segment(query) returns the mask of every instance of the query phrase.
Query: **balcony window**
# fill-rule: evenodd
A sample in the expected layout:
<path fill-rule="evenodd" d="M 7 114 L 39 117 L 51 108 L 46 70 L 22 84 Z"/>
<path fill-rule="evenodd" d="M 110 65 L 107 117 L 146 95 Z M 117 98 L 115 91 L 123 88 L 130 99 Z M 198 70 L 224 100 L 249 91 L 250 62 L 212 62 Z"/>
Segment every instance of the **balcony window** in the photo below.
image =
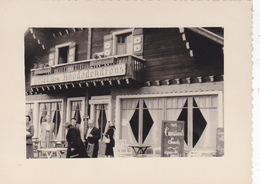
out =
<path fill-rule="evenodd" d="M 132 52 L 133 48 L 132 50 L 133 45 L 132 47 L 133 39 L 132 32 L 128 33 L 119 35 L 116 36 L 116 53 L 117 55 L 128 54 L 132 54 Z"/>
<path fill-rule="evenodd" d="M 57 45 L 53 48 L 50 49 L 49 58 L 49 66 L 58 65 L 67 63 L 71 63 L 75 61 L 75 42 L 68 42 L 70 43 L 66 43 L 58 45 Z"/>
<path fill-rule="evenodd" d="M 68 62 L 68 54 L 69 48 L 67 45 L 66 47 L 62 47 L 58 49 L 58 54 L 57 52 L 58 56 L 58 64 L 63 64 Z"/>

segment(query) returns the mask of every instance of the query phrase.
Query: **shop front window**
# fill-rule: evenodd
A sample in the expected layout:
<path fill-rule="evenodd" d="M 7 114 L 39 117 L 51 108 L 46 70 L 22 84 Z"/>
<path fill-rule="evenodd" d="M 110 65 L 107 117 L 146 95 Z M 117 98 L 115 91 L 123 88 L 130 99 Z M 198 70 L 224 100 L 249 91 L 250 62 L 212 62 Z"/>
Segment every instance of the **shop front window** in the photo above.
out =
<path fill-rule="evenodd" d="M 54 122 L 54 139 L 61 139 L 62 137 L 62 125 L 61 127 L 62 119 L 62 111 L 61 106 L 62 108 L 62 103 L 60 102 L 46 102 L 42 103 L 39 103 L 39 125 L 38 132 L 40 135 L 41 131 L 41 127 L 42 123 L 46 121 L 46 119 L 45 119 L 47 114 L 51 116 L 51 120 L 53 124 Z"/>
<path fill-rule="evenodd" d="M 155 98 L 133 99 L 122 99 L 121 104 L 122 110 L 121 116 L 120 139 L 126 139 L 128 144 L 139 144 L 150 145 L 157 148 L 161 146 L 162 120 L 175 121 L 184 121 L 185 128 L 184 129 L 184 149 L 190 152 L 193 148 L 202 149 L 216 149 L 216 131 L 218 123 L 218 111 L 217 96 L 210 96 L 178 97 Z"/>

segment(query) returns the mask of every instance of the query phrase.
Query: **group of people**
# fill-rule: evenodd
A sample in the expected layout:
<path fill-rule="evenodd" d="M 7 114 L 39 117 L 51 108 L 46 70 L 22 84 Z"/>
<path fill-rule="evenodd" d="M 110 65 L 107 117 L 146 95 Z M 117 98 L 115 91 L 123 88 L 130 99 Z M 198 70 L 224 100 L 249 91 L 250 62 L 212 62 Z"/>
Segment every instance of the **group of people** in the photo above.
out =
<path fill-rule="evenodd" d="M 84 132 L 84 142 L 82 141 L 79 127 L 76 123 L 76 119 L 72 117 L 71 122 L 71 123 L 66 126 L 68 129 L 67 136 L 66 134 L 66 139 L 68 143 L 67 158 L 90 158 L 88 157 L 96 158 L 98 157 L 99 143 L 99 139 L 101 138 L 100 131 L 99 129 L 94 126 L 94 120 L 90 119 L 88 120 L 87 125 Z M 115 146 L 114 135 L 115 128 L 113 124 L 109 121 L 109 127 L 104 136 L 110 140 L 110 141 L 106 143 L 106 148 L 105 155 L 108 157 L 114 157 L 113 148 Z M 93 155 L 88 155 L 88 150 L 91 150 L 91 154 Z M 89 148 L 92 147 L 92 149 Z"/>
<path fill-rule="evenodd" d="M 104 137 L 110 141 L 106 141 L 106 148 L 105 153 L 106 157 L 114 157 L 113 147 L 115 146 L 114 135 L 115 127 L 112 122 L 109 121 L 108 124 L 109 125 L 107 130 L 101 137 L 99 128 L 94 126 L 94 120 L 91 119 L 87 120 L 87 126 L 85 126 L 84 135 L 84 140 L 81 139 L 81 134 L 79 126 L 76 122 L 76 118 L 72 118 L 70 123 L 66 123 L 67 132 L 66 136 L 67 144 L 68 142 L 67 154 L 66 158 L 98 158 L 99 142 L 99 138 Z M 53 140 L 54 134 L 54 123 L 51 122 L 51 116 L 46 114 L 46 121 L 42 122 L 41 129 L 41 147 L 48 148 L 52 147 L 51 140 Z M 27 158 L 33 158 L 33 143 L 32 138 L 34 134 L 34 128 L 31 122 L 31 118 L 28 114 L 26 117 L 26 132 L 27 130 L 26 138 L 26 142 Z"/>

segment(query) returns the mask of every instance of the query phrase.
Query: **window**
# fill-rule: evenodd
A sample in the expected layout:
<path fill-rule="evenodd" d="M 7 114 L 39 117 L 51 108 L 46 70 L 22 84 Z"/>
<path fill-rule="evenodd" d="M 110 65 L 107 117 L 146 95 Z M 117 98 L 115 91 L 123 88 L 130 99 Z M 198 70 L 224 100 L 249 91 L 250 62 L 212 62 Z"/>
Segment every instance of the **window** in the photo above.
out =
<path fill-rule="evenodd" d="M 116 55 L 128 54 L 132 54 L 132 46 L 133 48 L 132 44 L 133 40 L 132 32 L 128 33 L 119 35 L 116 35 Z"/>
<path fill-rule="evenodd" d="M 113 32 L 112 34 L 106 35 L 104 37 L 104 55 L 107 56 L 118 55 L 122 55 L 126 54 L 139 56 L 142 57 L 143 53 L 143 29 L 141 28 L 135 28 L 133 29 L 127 29 L 119 31 Z"/>
<path fill-rule="evenodd" d="M 58 64 L 62 64 L 67 63 L 68 59 L 68 55 L 69 47 L 68 46 L 64 47 L 58 48 Z"/>
<path fill-rule="evenodd" d="M 152 147 L 161 147 L 161 136 L 162 120 L 180 121 L 184 121 L 185 125 L 184 136 L 185 143 L 184 146 L 185 150 L 190 151 L 195 148 L 198 149 L 216 149 L 216 131 L 218 127 L 223 126 L 219 124 L 218 97 L 217 95 L 205 95 L 207 96 L 168 97 L 154 98 L 132 99 L 121 99 L 121 122 L 119 139 L 127 139 L 128 144 L 139 144 L 152 145 Z"/>
<path fill-rule="evenodd" d="M 75 46 L 76 46 L 75 42 L 68 42 L 70 43 L 65 43 L 60 45 L 56 45 L 55 48 L 51 48 L 50 50 L 49 57 L 49 66 L 63 64 L 67 63 L 71 63 L 75 61 Z"/>
<path fill-rule="evenodd" d="M 54 124 L 54 138 L 59 140 L 62 139 L 62 102 L 45 102 L 43 103 L 39 103 L 39 121 L 38 121 L 40 126 L 37 127 L 39 128 L 38 131 L 40 134 L 41 130 L 41 124 L 47 120 L 45 118 L 48 113 L 51 117 L 51 120 Z"/>

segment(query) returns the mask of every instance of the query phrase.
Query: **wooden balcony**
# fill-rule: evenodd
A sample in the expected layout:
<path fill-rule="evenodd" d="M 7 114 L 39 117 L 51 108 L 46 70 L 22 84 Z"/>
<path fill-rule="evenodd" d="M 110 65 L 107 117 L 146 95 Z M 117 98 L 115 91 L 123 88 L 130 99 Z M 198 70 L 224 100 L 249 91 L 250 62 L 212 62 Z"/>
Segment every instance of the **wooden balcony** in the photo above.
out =
<path fill-rule="evenodd" d="M 99 82 L 103 84 L 108 80 L 110 85 L 114 81 L 126 81 L 128 84 L 130 80 L 139 83 L 143 83 L 144 71 L 144 59 L 131 55 L 121 55 L 117 56 L 81 61 L 53 66 L 45 68 L 31 70 L 31 87 L 39 87 L 58 86 L 72 84 L 73 86 L 77 84 L 81 85 L 83 83 L 87 84 L 92 82 L 93 83 Z"/>

